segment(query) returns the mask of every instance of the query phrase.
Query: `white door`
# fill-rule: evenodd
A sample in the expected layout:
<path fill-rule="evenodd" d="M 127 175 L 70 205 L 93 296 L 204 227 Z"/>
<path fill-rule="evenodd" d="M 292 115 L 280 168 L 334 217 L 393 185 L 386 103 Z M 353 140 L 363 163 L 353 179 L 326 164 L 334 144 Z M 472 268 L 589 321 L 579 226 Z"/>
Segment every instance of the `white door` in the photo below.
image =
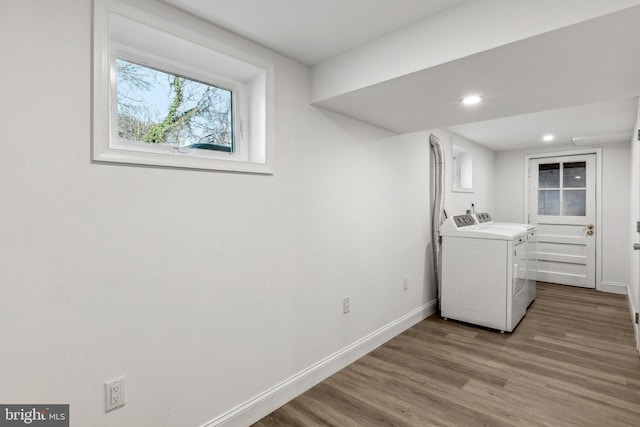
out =
<path fill-rule="evenodd" d="M 630 230 L 635 249 L 640 242 L 640 235 L 637 228 L 637 221 L 640 221 L 640 147 L 638 143 L 634 141 L 631 144 L 631 192 L 630 196 L 631 202 L 631 219 Z M 631 302 L 634 303 L 634 311 L 639 313 L 640 309 L 640 250 L 632 250 L 631 257 L 631 282 L 629 288 L 630 291 L 635 290 L 634 294 L 629 296 Z M 640 325 L 635 324 L 636 346 L 640 352 Z"/>
<path fill-rule="evenodd" d="M 540 281 L 591 288 L 595 288 L 596 242 L 595 236 L 596 210 L 596 154 L 588 154 L 546 158 L 531 159 L 529 167 L 530 204 L 529 221 L 538 227 L 537 248 L 538 269 L 536 279 Z"/>

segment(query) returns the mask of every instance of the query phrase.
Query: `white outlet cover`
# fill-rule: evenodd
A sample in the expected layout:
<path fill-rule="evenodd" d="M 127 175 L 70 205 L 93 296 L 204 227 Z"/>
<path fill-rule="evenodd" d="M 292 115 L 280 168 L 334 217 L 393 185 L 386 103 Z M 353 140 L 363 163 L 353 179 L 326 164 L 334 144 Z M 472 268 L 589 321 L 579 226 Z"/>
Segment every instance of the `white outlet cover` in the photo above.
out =
<path fill-rule="evenodd" d="M 346 314 L 350 312 L 350 297 L 345 297 L 343 300 L 343 314 Z"/>
<path fill-rule="evenodd" d="M 115 409 L 124 405 L 126 401 L 125 396 L 125 378 L 124 376 L 105 383 L 105 412 Z"/>

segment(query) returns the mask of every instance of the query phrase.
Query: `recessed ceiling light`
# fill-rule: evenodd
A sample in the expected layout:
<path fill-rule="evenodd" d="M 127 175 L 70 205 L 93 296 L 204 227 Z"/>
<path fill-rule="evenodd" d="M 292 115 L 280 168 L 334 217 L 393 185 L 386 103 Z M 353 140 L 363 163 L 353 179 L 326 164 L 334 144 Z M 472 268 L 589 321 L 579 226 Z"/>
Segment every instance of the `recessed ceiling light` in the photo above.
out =
<path fill-rule="evenodd" d="M 483 99 L 479 96 L 475 95 L 471 95 L 466 97 L 462 99 L 463 104 L 468 105 L 475 105 L 481 102 L 482 100 Z"/>
<path fill-rule="evenodd" d="M 546 135 L 544 135 L 542 139 L 546 142 L 550 142 L 554 140 L 554 135 L 548 134 Z"/>

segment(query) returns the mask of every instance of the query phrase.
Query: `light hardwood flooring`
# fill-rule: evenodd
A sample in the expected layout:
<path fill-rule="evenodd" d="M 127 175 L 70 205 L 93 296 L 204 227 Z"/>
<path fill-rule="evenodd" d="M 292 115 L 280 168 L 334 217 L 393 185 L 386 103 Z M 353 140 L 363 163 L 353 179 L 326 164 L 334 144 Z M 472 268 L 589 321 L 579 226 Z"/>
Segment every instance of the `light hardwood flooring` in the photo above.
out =
<path fill-rule="evenodd" d="M 635 349 L 632 326 L 625 296 L 597 292 L 593 290 L 539 283 L 537 297 L 520 324 L 512 334 L 504 334 L 454 321 L 446 321 L 434 315 L 406 331 L 259 421 L 254 427 L 283 426 L 461 426 L 640 426 L 640 357 Z"/>

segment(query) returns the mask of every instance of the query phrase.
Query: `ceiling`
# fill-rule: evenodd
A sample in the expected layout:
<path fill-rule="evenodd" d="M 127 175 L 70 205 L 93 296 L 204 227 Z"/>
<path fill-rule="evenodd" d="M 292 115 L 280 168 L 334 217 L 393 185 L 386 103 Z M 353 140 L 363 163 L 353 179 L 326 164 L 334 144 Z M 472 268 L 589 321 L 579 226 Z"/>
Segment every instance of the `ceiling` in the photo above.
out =
<path fill-rule="evenodd" d="M 180 8 L 307 65 L 313 65 L 368 41 L 378 38 L 464 2 L 468 0 L 265 0 L 162 0 Z"/>
<path fill-rule="evenodd" d="M 540 146 L 542 134 L 554 133 L 556 143 L 623 140 L 630 137 L 637 118 L 637 97 L 640 93 L 640 6 L 628 9 L 538 35 L 324 100 L 316 105 L 398 133 L 444 128 L 496 151 Z M 307 65 L 314 65 L 368 42 L 455 7 L 465 7 L 466 0 L 376 0 L 373 8 L 371 0 L 332 0 L 314 1 L 292 0 L 163 0 Z M 461 96 L 467 91 L 477 91 L 484 96 L 483 104 L 466 109 L 459 102 Z"/>
<path fill-rule="evenodd" d="M 515 116 L 449 127 L 450 131 L 464 138 L 481 143 L 495 151 L 522 149 L 537 145 L 544 145 L 543 136 L 547 134 L 554 135 L 553 145 L 594 145 L 604 143 L 627 142 L 631 140 L 632 130 L 635 124 L 638 98 L 632 97 L 574 107 L 544 111 L 536 113 Z"/>
<path fill-rule="evenodd" d="M 564 132 L 572 137 L 595 136 L 626 131 L 630 134 L 635 124 L 637 106 L 627 103 L 624 115 L 627 119 L 623 126 L 615 116 L 621 113 L 620 103 L 611 102 L 640 95 L 640 26 L 634 24 L 640 20 L 640 7 L 632 8 L 501 46 L 320 101 L 316 105 L 401 134 L 423 130 L 454 127 L 467 138 L 495 150 L 513 149 L 539 145 L 541 134 L 552 132 L 544 123 L 543 118 L 553 116 L 557 122 L 565 121 Z M 518 123 L 528 122 L 526 126 L 511 127 L 511 120 L 491 122 L 505 140 L 521 141 L 518 146 L 500 145 L 473 132 L 480 127 L 462 125 L 523 115 Z M 588 133 L 584 118 L 571 108 L 600 103 L 599 114 L 592 114 Z M 469 108 L 460 103 L 461 96 L 474 90 L 484 97 L 482 104 Z M 550 110 L 555 111 L 540 118 L 535 113 L 543 114 Z"/>

